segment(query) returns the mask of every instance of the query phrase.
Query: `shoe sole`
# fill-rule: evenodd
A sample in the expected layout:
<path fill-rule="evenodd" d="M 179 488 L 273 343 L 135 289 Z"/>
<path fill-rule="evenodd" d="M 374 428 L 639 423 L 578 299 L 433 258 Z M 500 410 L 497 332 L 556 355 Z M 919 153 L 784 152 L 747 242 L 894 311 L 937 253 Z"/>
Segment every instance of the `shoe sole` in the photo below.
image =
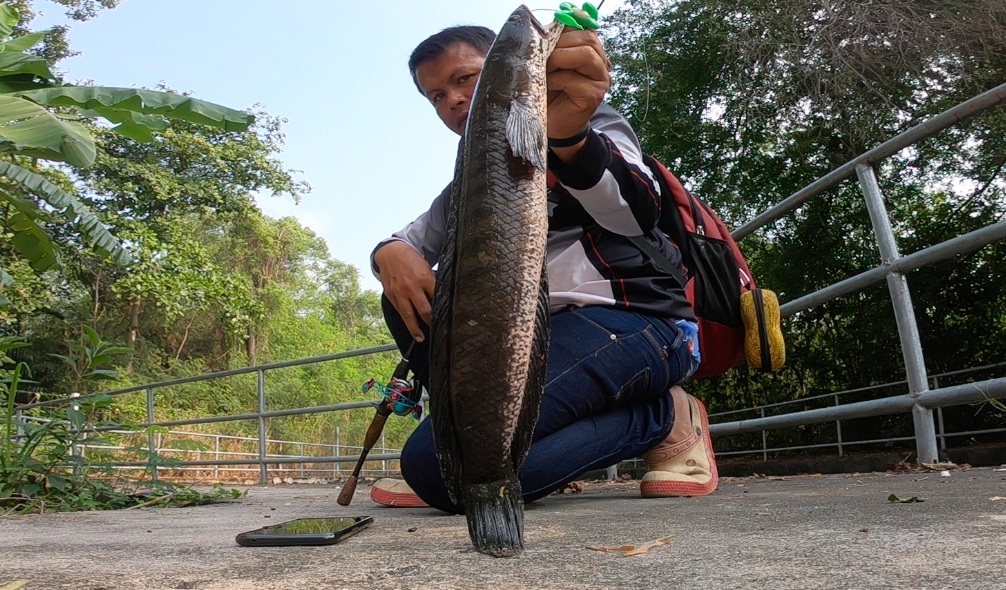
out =
<path fill-rule="evenodd" d="M 695 397 L 699 409 L 700 423 L 703 430 L 701 440 L 705 447 L 707 458 L 709 462 L 711 477 L 709 481 L 703 484 L 677 481 L 642 481 L 640 487 L 641 497 L 649 498 L 704 496 L 711 494 L 718 487 L 718 472 L 709 429 L 707 409 L 703 403 Z"/>
<path fill-rule="evenodd" d="M 390 507 L 427 507 L 428 505 L 417 495 L 413 493 L 398 493 L 392 492 L 378 488 L 371 488 L 370 497 L 376 503 Z"/>
<path fill-rule="evenodd" d="M 785 342 L 781 327 L 781 313 L 777 296 L 773 291 L 761 289 L 741 294 L 741 311 L 745 332 L 744 350 L 746 360 L 750 368 L 766 372 L 779 370 L 785 363 Z"/>

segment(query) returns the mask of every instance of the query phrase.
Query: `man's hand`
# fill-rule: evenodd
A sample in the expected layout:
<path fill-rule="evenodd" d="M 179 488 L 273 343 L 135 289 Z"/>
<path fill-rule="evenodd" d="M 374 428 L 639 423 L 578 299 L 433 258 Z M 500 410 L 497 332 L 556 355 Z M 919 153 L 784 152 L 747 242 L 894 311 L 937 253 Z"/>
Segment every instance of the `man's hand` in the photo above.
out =
<path fill-rule="evenodd" d="M 392 241 L 375 251 L 374 260 L 378 267 L 385 295 L 399 313 L 414 339 L 418 342 L 424 341 L 423 331 L 419 320 L 429 325 L 432 321 L 432 302 L 435 284 L 435 276 L 430 266 L 423 257 L 405 242 Z"/>
<path fill-rule="evenodd" d="M 596 32 L 589 30 L 578 30 L 567 28 L 560 36 L 556 48 L 548 59 L 546 67 L 548 94 L 548 138 L 562 139 L 574 136 L 583 131 L 612 84 L 609 72 L 610 63 Z M 574 158 L 582 148 L 582 144 L 574 149 L 564 147 L 553 151 L 563 159 L 569 161 L 565 156 L 572 154 Z"/>

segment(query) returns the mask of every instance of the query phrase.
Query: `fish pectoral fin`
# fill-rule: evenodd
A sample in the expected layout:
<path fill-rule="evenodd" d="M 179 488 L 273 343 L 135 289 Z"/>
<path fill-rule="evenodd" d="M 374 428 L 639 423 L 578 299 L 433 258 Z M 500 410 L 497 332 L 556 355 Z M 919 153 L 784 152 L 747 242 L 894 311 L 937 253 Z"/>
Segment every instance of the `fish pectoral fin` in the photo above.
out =
<path fill-rule="evenodd" d="M 547 165 L 544 157 L 546 142 L 546 130 L 537 110 L 518 97 L 511 104 L 506 126 L 506 136 L 514 156 L 521 158 L 545 173 Z"/>

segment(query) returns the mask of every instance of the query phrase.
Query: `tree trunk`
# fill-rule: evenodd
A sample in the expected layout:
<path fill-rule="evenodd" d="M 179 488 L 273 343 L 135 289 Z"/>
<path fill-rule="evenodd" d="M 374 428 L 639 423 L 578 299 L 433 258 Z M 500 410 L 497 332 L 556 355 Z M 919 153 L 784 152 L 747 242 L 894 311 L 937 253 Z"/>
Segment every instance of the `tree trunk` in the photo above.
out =
<path fill-rule="evenodd" d="M 136 344 L 139 336 L 139 318 L 141 299 L 139 297 L 129 302 L 129 326 L 127 334 L 127 346 L 130 350 L 135 352 L 136 348 Z M 127 371 L 131 371 L 133 360 L 136 354 L 130 354 L 125 369 Z"/>
<path fill-rule="evenodd" d="M 258 364 L 257 353 L 258 344 L 257 337 L 257 332 L 255 326 L 249 326 L 248 331 L 248 335 L 246 340 L 246 344 L 249 366 L 255 366 Z"/>

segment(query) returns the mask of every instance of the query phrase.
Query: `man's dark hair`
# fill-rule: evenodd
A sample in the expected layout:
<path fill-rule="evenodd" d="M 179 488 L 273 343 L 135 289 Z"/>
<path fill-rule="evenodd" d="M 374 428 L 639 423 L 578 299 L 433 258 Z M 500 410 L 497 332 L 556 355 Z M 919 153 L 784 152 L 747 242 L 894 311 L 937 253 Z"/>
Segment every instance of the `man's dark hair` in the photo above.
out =
<path fill-rule="evenodd" d="M 464 43 L 486 55 L 496 37 L 496 33 L 487 27 L 466 25 L 447 28 L 431 36 L 422 42 L 413 50 L 408 63 L 412 78 L 421 95 L 424 91 L 419 85 L 416 74 L 417 68 L 425 62 L 436 59 L 452 45 L 458 43 Z"/>

